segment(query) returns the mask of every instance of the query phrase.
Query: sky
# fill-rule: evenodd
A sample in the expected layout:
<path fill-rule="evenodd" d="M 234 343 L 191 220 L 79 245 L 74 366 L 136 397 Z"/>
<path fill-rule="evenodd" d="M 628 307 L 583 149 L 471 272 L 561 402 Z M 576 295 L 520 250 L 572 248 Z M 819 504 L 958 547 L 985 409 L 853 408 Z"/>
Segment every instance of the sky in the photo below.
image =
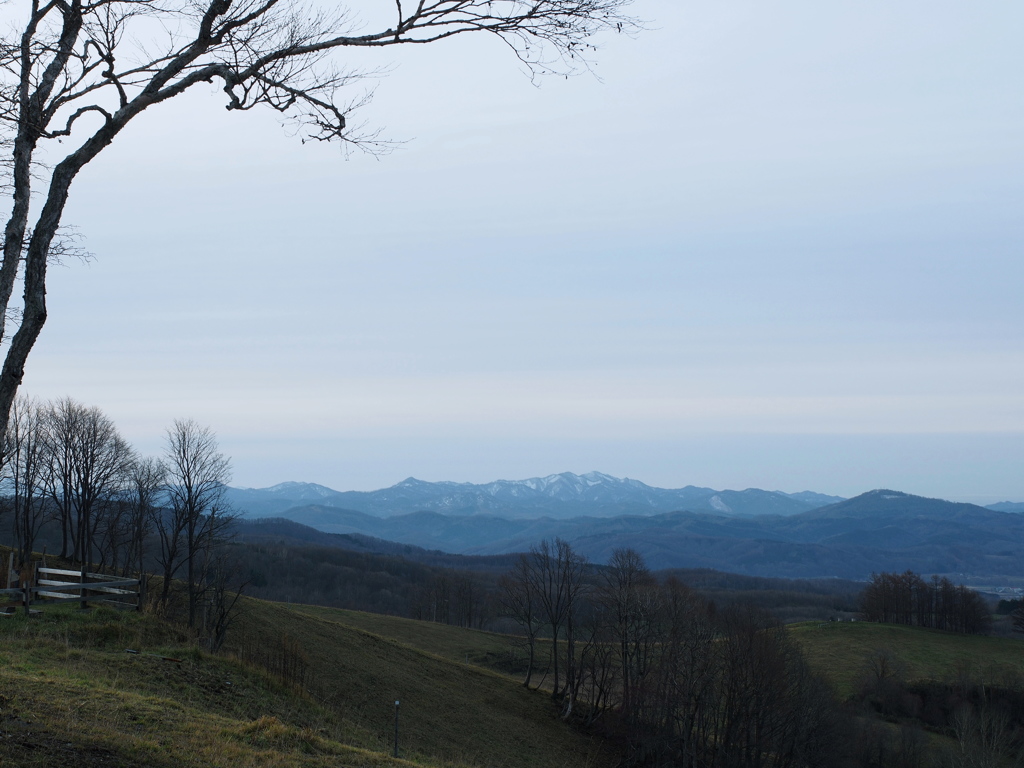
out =
<path fill-rule="evenodd" d="M 499 41 L 476 37 L 406 50 L 346 54 L 345 65 L 388 68 L 357 119 L 396 143 L 382 158 L 300 141 L 270 113 L 228 113 L 213 85 L 145 113 L 76 180 L 65 216 L 96 258 L 51 271 L 48 322 L 29 362 L 23 390 L 43 398 L 67 395 L 104 409 L 142 453 L 160 453 L 165 428 L 177 417 L 210 425 L 233 464 L 234 485 L 261 487 L 288 480 L 317 482 L 340 490 L 381 488 L 407 478 L 477 482 L 596 470 L 665 487 L 761 488 L 852 495 L 878 487 L 974 502 L 1024 501 L 1024 259 L 1024 5 L 1014 3 L 635 0 L 632 12 L 647 21 L 644 33 L 602 37 L 593 75 L 531 81 Z"/>

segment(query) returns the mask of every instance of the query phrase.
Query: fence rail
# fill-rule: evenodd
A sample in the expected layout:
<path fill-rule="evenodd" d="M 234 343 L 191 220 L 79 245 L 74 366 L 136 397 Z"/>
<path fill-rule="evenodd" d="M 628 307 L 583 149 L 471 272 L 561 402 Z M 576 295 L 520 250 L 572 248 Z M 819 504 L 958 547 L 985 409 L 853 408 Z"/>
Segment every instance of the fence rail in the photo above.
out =
<path fill-rule="evenodd" d="M 16 572 L 13 567 L 13 556 L 8 572 L 8 589 L 0 589 L 0 595 L 19 596 L 27 614 L 31 611 L 30 606 L 42 599 L 48 601 L 79 601 L 83 609 L 91 602 L 108 604 L 120 607 L 142 610 L 144 583 L 138 579 L 125 579 L 106 574 L 46 567 L 38 561 L 33 563 L 31 568 L 24 568 Z M 74 577 L 73 581 L 53 577 Z M 11 586 L 14 581 L 19 583 L 18 587 Z"/>

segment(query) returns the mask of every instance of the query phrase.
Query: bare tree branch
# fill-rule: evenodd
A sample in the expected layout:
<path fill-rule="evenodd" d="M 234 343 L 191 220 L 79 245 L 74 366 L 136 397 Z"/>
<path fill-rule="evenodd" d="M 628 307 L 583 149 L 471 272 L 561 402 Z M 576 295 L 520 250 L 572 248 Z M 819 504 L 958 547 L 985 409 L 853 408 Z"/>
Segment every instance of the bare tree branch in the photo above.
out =
<path fill-rule="evenodd" d="M 370 90 L 356 88 L 381 70 L 337 63 L 341 50 L 433 43 L 468 33 L 487 33 L 501 40 L 532 75 L 587 71 L 596 33 L 639 31 L 639 23 L 622 12 L 631 0 L 422 0 L 404 5 L 396 0 L 394 16 L 387 0 L 367 0 L 370 12 L 381 9 L 394 25 L 367 31 L 359 17 L 348 8 L 308 0 L 33 0 L 20 31 L 0 39 L 0 183 L 12 192 L 0 264 L 0 317 L 11 320 L 0 326 L 0 342 L 7 347 L 0 373 L 0 435 L 4 432 L 28 356 L 46 320 L 46 266 L 67 250 L 58 235 L 73 180 L 138 115 L 203 83 L 220 83 L 230 110 L 242 112 L 264 105 L 296 127 L 301 140 L 333 141 L 375 153 L 388 148 L 375 132 L 362 133 L 349 116 L 369 100 Z M 44 148 L 53 165 L 42 166 L 39 153 Z M 12 301 L 18 283 L 24 286 L 20 303 Z M 34 186 L 41 169 L 45 170 L 37 191 Z M 68 142 L 66 152 L 55 142 Z"/>

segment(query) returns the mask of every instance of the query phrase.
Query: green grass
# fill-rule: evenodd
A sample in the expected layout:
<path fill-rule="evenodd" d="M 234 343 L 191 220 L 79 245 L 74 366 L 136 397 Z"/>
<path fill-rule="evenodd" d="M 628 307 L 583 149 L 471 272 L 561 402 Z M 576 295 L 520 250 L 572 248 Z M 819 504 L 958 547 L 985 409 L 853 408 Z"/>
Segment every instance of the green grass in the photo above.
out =
<path fill-rule="evenodd" d="M 854 694 L 864 674 L 868 659 L 883 648 L 901 662 L 908 680 L 933 680 L 947 682 L 966 676 L 991 684 L 1024 679 L 1024 639 L 965 635 L 920 628 L 864 622 L 805 622 L 788 626 L 789 630 L 800 645 L 812 667 L 829 679 L 841 697 L 846 698 Z"/>
<path fill-rule="evenodd" d="M 464 661 L 500 654 L 505 637 L 352 612 L 312 609 L 248 600 L 233 641 L 261 645 L 286 634 L 309 665 L 309 692 L 299 691 L 237 658 L 199 653 L 184 633 L 152 616 L 98 609 L 83 613 L 71 607 L 46 607 L 41 617 L 16 616 L 0 619 L 0 765 L 49 766 L 354 766 L 424 765 L 438 768 L 600 766 L 615 763 L 615 757 L 559 721 L 547 695 L 524 690 L 515 679 Z M 390 758 L 395 698 L 401 700 L 401 761 Z M 181 664 L 150 656 L 126 654 L 126 648 L 183 659 Z"/>

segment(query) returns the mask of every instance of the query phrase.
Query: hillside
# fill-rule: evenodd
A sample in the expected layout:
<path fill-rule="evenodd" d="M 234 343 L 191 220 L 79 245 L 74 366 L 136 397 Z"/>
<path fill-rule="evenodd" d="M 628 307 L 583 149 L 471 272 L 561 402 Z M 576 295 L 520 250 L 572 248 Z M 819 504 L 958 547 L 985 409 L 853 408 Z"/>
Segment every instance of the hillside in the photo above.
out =
<path fill-rule="evenodd" d="M 524 690 L 512 678 L 456 660 L 459 653 L 431 653 L 403 641 L 349 625 L 345 614 L 247 600 L 243 620 L 234 633 L 236 658 L 211 656 L 190 650 L 188 640 L 152 616 L 98 609 L 85 614 L 49 606 L 38 619 L 19 615 L 0 619 L 0 763 L 24 766 L 356 766 L 399 766 L 410 760 L 429 767 L 602 765 L 614 761 L 557 719 L 545 695 Z M 435 649 L 475 644 L 478 633 L 445 626 Z M 305 681 L 306 694 L 248 662 L 261 654 L 294 681 Z M 395 699 L 401 700 L 400 761 L 390 757 Z M 126 647 L 158 656 L 126 654 Z M 180 664 L 157 656 L 180 658 Z"/>
<path fill-rule="evenodd" d="M 613 766 L 619 758 L 602 742 L 582 736 L 560 721 L 546 693 L 522 689 L 517 679 L 503 674 L 511 660 L 508 636 L 384 616 L 308 606 L 290 606 L 249 599 L 225 655 L 213 656 L 197 651 L 188 637 L 153 616 L 97 608 L 85 613 L 46 606 L 41 617 L 8 616 L 0 621 L 0 765 L 128 768 L 132 766 L 252 766 L 256 768 L 388 768 L 414 764 L 428 768 Z M 833 683 L 841 697 L 862 706 L 861 682 L 872 658 L 884 651 L 906 684 L 900 690 L 963 700 L 965 687 L 1018 685 L 1024 677 L 1024 640 L 972 636 L 860 622 L 808 622 L 788 628 L 812 665 Z M 917 723 L 931 729 L 928 740 L 935 755 L 951 746 L 943 726 L 902 714 L 901 729 Z M 400 760 L 391 758 L 394 700 L 401 700 Z M 945 717 L 939 706 L 928 718 Z"/>
<path fill-rule="evenodd" d="M 916 627 L 865 622 L 805 622 L 788 627 L 811 665 L 834 685 L 840 697 L 846 698 L 853 694 L 867 670 L 870 658 L 882 651 L 890 654 L 908 681 L 923 680 L 945 683 L 958 682 L 957 678 L 969 677 L 978 682 L 990 685 L 1005 685 L 1007 680 L 1024 681 L 1024 639 L 959 634 Z"/>
<path fill-rule="evenodd" d="M 455 516 L 426 511 L 380 518 L 364 513 L 321 506 L 298 507 L 284 513 L 290 519 L 331 533 L 358 534 L 429 549 L 476 555 L 497 555 L 526 550 L 541 540 L 562 537 L 595 562 L 605 563 L 616 548 L 631 547 L 642 553 L 651 568 L 710 568 L 751 575 L 793 578 L 835 577 L 864 580 L 873 572 L 910 569 L 927 574 L 954 574 L 958 579 L 973 577 L 1024 578 L 1024 515 L 878 489 L 845 501 L 796 514 L 745 517 L 693 512 L 675 512 L 642 516 L 510 519 L 488 515 Z"/>

